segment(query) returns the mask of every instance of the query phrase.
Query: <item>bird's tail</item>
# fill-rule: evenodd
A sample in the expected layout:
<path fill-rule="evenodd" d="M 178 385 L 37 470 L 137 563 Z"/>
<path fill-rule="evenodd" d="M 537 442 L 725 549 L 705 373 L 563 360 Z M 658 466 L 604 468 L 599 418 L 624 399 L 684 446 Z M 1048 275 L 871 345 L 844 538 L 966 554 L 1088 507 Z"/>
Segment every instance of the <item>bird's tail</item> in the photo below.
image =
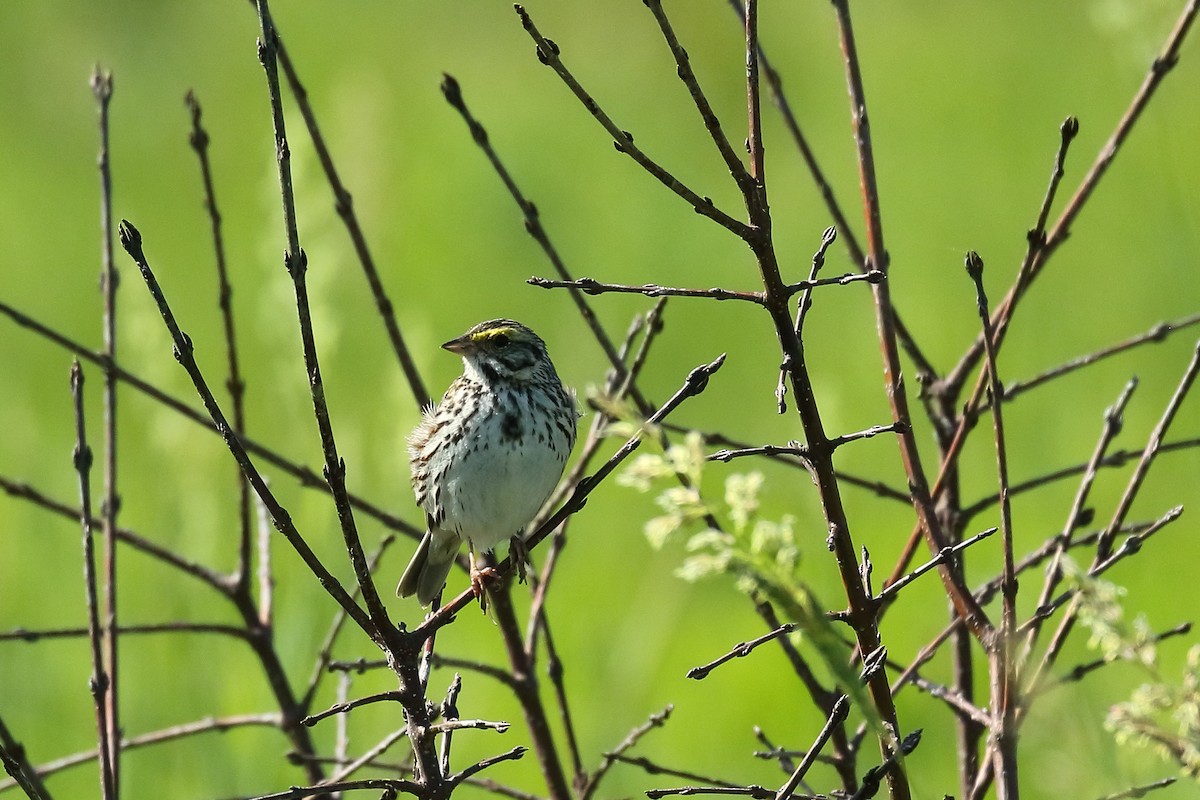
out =
<path fill-rule="evenodd" d="M 459 550 L 461 542 L 458 536 L 452 532 L 430 530 L 422 539 L 415 553 L 401 577 L 397 589 L 397 596 L 406 597 L 416 594 L 421 607 L 428 606 L 442 589 Z"/>

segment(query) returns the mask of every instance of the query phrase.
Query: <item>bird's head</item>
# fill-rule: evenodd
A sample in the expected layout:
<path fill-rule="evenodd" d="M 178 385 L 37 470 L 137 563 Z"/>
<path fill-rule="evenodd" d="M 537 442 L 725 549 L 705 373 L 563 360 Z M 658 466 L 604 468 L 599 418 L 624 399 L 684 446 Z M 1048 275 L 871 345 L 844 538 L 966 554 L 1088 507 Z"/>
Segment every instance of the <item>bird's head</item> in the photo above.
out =
<path fill-rule="evenodd" d="M 442 345 L 445 350 L 461 355 L 468 370 L 473 370 L 489 382 L 529 380 L 539 368 L 550 363 L 544 342 L 528 327 L 509 319 L 496 319 L 477 324 L 462 335 Z"/>

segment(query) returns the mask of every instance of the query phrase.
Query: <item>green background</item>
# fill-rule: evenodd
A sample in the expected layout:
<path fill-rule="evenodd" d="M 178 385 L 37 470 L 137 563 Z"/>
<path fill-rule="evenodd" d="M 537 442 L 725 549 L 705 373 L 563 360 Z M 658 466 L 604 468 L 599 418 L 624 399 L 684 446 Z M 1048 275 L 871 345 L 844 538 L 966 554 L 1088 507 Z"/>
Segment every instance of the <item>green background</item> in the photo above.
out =
<path fill-rule="evenodd" d="M 506 3 L 277 2 L 273 13 L 310 96 L 430 391 L 441 392 L 459 366 L 436 346 L 482 318 L 514 316 L 542 333 L 565 381 L 582 391 L 600 381 L 605 363 L 566 295 L 526 287 L 525 277 L 552 273 L 502 186 L 437 88 L 443 71 L 453 74 L 574 274 L 617 282 L 756 289 L 750 253 L 625 159 L 547 68 Z M 302 463 L 320 464 L 287 276 L 265 84 L 255 53 L 256 18 L 244 2 L 106 2 L 5 3 L 0 29 L 0 299 L 96 349 L 101 345 L 96 108 L 86 80 L 97 61 L 116 76 L 111 125 L 115 215 L 139 226 L 151 261 L 214 386 L 224 367 L 211 248 L 183 96 L 191 88 L 203 104 L 232 273 L 252 435 Z M 924 3 L 854 3 L 897 305 L 935 365 L 947 369 L 978 329 L 972 293 L 961 266 L 964 250 L 982 253 L 993 299 L 1011 282 L 1046 183 L 1064 116 L 1081 119 L 1059 209 L 1114 127 L 1178 13 L 1179 2 Z M 668 702 L 676 714 L 637 751 L 677 768 L 768 786 L 783 783 L 779 769 L 752 758 L 755 724 L 780 744 L 804 748 L 822 724 L 774 647 L 692 682 L 683 674 L 764 628 L 729 580 L 688 585 L 672 576 L 683 549 L 651 550 L 641 532 L 653 500 L 608 482 L 572 524 L 551 607 L 584 758 L 588 765 Z M 1200 57 L 1193 40 L 1019 314 L 999 365 L 1006 379 L 1020 378 L 1198 309 Z M 352 489 L 416 523 L 402 441 L 418 419 L 299 117 L 288 104 L 296 195 L 327 392 Z M 635 0 L 535 2 L 528 9 L 583 84 L 649 155 L 735 216 L 739 198 L 697 117 L 649 12 Z M 122 525 L 216 568 L 232 568 L 235 518 L 233 465 L 218 438 L 124 388 L 120 400 Z M 778 354 L 767 316 L 747 305 L 673 299 L 641 388 L 663 401 L 691 368 L 727 351 L 730 359 L 707 392 L 681 409 L 674 420 L 764 444 L 800 436 L 794 416 L 773 413 Z M 1140 449 L 1183 370 L 1196 337 L 1189 331 L 1029 394 L 1008 407 L 1012 475 L 1018 480 L 1087 459 L 1103 414 L 1132 373 L 1142 378 L 1118 446 Z M 1146 676 L 1123 664 L 1044 698 L 1022 734 L 1022 785 L 1027 797 L 1094 797 L 1171 773 L 1142 752 L 1119 752 L 1100 720 Z M 210 716 L 270 710 L 265 683 L 243 644 L 209 635 L 131 637 L 122 646 L 122 720 L 129 735 Z M 76 497 L 67 353 L 4 320 L 0 327 L 0 472 L 69 502 Z M 852 224 L 860 225 L 853 144 L 833 15 L 827 3 L 764 3 L 761 38 Z M 37 764 L 94 745 L 86 641 L 0 642 L 0 712 Z M 0 500 L 0 630 L 77 626 L 84 622 L 78 526 L 6 496 Z M 301 780 L 274 731 L 242 729 L 130 753 L 124 761 L 125 797 L 206 798 L 265 793 Z M 805 339 L 827 430 L 844 433 L 888 421 L 868 290 L 855 286 L 819 292 Z M 693 1 L 667 7 L 725 129 L 740 143 L 745 118 L 741 33 L 726 3 Z M 1111 577 L 1131 588 L 1127 603 L 1160 630 L 1195 615 L 1197 539 L 1189 513 Z M 801 279 L 829 216 L 773 110 L 764 112 L 771 198 L 784 278 Z M 119 358 L 127 368 L 191 403 L 193 394 L 137 272 L 120 252 Z M 201 585 L 125 550 L 120 575 L 123 621 L 234 621 Z M 285 547 L 276 546 L 278 639 L 294 681 L 304 681 L 332 605 Z M 815 494 L 803 473 L 768 468 L 764 515 L 797 517 L 815 589 L 832 608 L 840 597 Z M 928 737 L 909 763 L 917 797 L 956 793 L 949 714 L 939 702 L 907 689 L 900 697 L 900 723 Z M 854 533 L 884 573 L 912 525 L 911 509 L 847 488 Z M 934 579 L 911 588 L 882 626 L 892 656 L 906 661 L 947 619 Z M 280 474 L 271 483 L 317 551 L 348 577 L 331 502 Z M 1200 459 L 1187 453 L 1163 456 L 1131 516 L 1144 520 L 1194 498 Z M 1030 549 L 1061 526 L 1075 485 L 1071 480 L 1014 503 L 1019 549 Z M 438 640 L 444 653 L 499 664 L 504 658 L 496 627 L 471 611 Z M 838 466 L 903 486 L 895 445 L 885 436 L 844 449 Z M 519 721 L 519 709 L 487 679 L 469 674 L 459 705 L 463 715 Z M 967 498 L 995 491 L 994 462 L 985 426 L 965 453 Z M 503 738 L 481 731 L 456 736 L 456 764 L 525 743 L 519 724 Z M 396 708 L 379 705 L 354 714 L 352 744 L 363 750 L 398 724 Z M 615 336 L 653 301 L 611 294 L 590 302 Z M 682 781 L 618 766 L 601 794 L 621 797 Z M 51 778 L 56 797 L 97 796 L 94 764 Z M 535 792 L 542 788 L 532 755 L 489 774 Z M 1106 521 L 1130 468 L 1102 476 L 1096 518 Z M 100 443 L 100 371 L 86 368 L 90 438 Z M 379 582 L 389 589 L 412 548 L 407 539 L 388 552 Z M 1000 563 L 996 539 L 974 558 L 976 583 Z M 351 635 L 340 640 L 338 657 L 374 656 L 370 643 Z M 1186 643 L 1164 645 L 1165 675 L 1177 677 Z M 705 485 L 717 498 L 725 473 L 753 465 L 711 466 Z M 1178 437 L 1197 432 L 1194 398 L 1175 423 Z M 379 675 L 355 680 L 352 696 L 389 687 Z M 1062 666 L 1090 658 L 1079 633 Z M 390 601 L 396 618 L 417 621 L 415 603 Z M 853 268 L 835 244 L 829 274 Z M 369 547 L 385 532 L 359 519 Z M 974 521 L 977 530 L 996 523 L 994 508 Z M 1156 796 L 1190 797 L 1186 783 Z M 943 660 L 926 677 L 950 677 Z M 333 722 L 315 730 L 328 743 Z"/>

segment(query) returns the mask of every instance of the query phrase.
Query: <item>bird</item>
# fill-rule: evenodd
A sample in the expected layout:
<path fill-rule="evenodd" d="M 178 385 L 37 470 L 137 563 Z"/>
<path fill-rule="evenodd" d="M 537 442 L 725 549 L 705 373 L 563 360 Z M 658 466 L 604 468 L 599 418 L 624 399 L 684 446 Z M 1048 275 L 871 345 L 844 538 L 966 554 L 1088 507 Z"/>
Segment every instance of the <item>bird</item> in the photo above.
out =
<path fill-rule="evenodd" d="M 573 393 L 561 382 L 542 339 L 525 325 L 510 319 L 494 319 L 477 324 L 441 347 L 462 357 L 463 373 L 453 381 L 439 402 L 425 408 L 422 419 L 407 439 L 412 485 L 418 506 L 425 512 L 427 530 L 399 582 L 396 593 L 401 597 L 416 595 L 421 607 L 429 606 L 442 589 L 464 540 L 470 556 L 472 589 L 486 610 L 483 582 L 493 571 L 476 569 L 476 556 L 509 539 L 520 545 L 524 529 L 542 507 L 560 479 L 576 438 L 579 414 Z"/>

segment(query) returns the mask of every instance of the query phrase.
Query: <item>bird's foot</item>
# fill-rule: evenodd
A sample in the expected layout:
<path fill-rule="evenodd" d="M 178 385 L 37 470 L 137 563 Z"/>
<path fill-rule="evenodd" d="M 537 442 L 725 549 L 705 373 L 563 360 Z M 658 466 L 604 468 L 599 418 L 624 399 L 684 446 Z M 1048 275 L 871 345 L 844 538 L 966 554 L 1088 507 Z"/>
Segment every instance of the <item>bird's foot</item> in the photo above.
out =
<path fill-rule="evenodd" d="M 527 576 L 526 565 L 532 566 L 528 548 L 522 535 L 518 534 L 510 538 L 510 558 L 515 567 L 519 582 L 523 584 L 527 582 Z"/>
<path fill-rule="evenodd" d="M 488 566 L 479 569 L 472 563 L 470 573 L 471 589 L 473 594 L 479 601 L 482 613 L 486 613 L 488 605 L 487 596 L 487 582 L 499 578 L 499 573 L 495 568 Z"/>

